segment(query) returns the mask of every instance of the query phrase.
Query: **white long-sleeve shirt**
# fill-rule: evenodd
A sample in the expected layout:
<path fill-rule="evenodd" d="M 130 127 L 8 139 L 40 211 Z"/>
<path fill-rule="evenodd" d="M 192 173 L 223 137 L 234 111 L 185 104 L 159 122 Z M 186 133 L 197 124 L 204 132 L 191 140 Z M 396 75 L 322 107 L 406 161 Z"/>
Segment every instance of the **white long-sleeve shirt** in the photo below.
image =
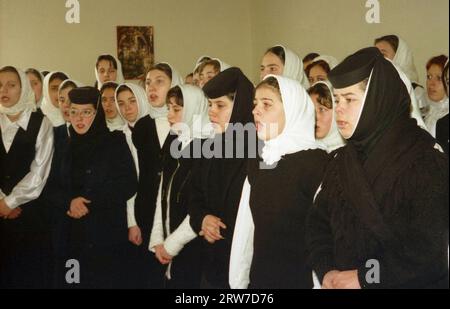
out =
<path fill-rule="evenodd" d="M 37 199 L 41 194 L 49 175 L 54 151 L 54 138 L 53 127 L 48 119 L 44 116 L 37 138 L 35 147 L 36 151 L 35 157 L 30 167 L 30 172 L 16 185 L 11 193 L 7 196 L 0 189 L 0 198 L 4 200 L 9 208 L 13 209 Z M 0 114 L 0 124 L 3 143 L 5 149 L 7 153 L 9 152 L 19 129 L 27 130 L 32 112 L 31 110 L 25 110 L 16 122 L 11 122 L 6 115 Z"/>

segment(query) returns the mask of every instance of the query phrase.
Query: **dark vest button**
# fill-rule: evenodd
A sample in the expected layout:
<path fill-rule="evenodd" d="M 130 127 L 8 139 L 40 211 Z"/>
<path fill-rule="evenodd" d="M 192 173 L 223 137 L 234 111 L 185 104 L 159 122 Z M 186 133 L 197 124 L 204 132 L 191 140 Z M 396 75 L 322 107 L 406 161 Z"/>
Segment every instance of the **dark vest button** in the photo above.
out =
<path fill-rule="evenodd" d="M 92 171 L 89 169 L 90 170 L 86 170 L 86 174 L 90 175 L 91 173 L 92 175 Z"/>

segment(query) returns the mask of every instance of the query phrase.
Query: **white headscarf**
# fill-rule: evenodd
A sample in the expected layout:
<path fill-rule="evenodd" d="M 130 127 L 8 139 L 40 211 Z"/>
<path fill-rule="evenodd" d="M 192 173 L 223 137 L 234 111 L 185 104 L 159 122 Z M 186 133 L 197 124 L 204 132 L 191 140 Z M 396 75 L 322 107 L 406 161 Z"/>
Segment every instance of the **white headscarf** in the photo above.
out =
<path fill-rule="evenodd" d="M 437 121 L 449 114 L 449 98 L 445 95 L 444 99 L 439 102 L 435 102 L 433 101 L 427 96 L 429 104 L 429 110 L 427 114 L 425 116 L 425 124 L 428 132 L 434 137 L 436 137 L 436 129 Z"/>
<path fill-rule="evenodd" d="M 75 84 L 77 88 L 85 86 L 80 82 L 75 80 L 69 79 L 66 80 L 64 80 L 60 85 L 58 89 L 58 98 L 60 95 L 60 93 L 62 89 L 66 83 L 71 82 Z M 63 117 L 61 109 L 59 109 L 60 112 Z"/>
<path fill-rule="evenodd" d="M 165 105 L 161 107 L 153 107 L 150 102 L 148 102 L 149 106 L 149 111 L 151 118 L 155 119 L 160 118 L 167 118 L 168 113 L 168 109 Z M 175 87 L 176 86 L 180 86 L 184 84 L 184 81 L 180 74 L 168 63 L 164 62 L 159 63 L 168 65 L 171 69 L 172 73 L 171 88 Z"/>
<path fill-rule="evenodd" d="M 220 72 L 222 72 L 226 70 L 227 69 L 228 69 L 232 67 L 228 64 L 217 58 L 213 58 L 212 60 L 218 61 L 220 65 Z"/>
<path fill-rule="evenodd" d="M 14 106 L 10 107 L 5 107 L 0 104 L 0 113 L 3 114 L 13 116 L 11 115 L 16 115 L 28 109 L 34 111 L 36 110 L 36 106 L 34 93 L 31 86 L 30 82 L 25 73 L 25 72 L 17 68 L 15 68 L 19 74 L 21 85 L 21 94 L 18 102 Z"/>
<path fill-rule="evenodd" d="M 210 138 L 213 133 L 212 126 L 211 128 L 208 113 L 208 101 L 202 90 L 197 87 L 189 85 L 182 85 L 180 86 L 183 96 L 183 111 L 182 126 L 180 126 L 181 131 L 179 135 L 178 139 L 182 144 L 182 148 L 185 148 L 194 139 L 201 139 Z M 177 131 L 177 126 L 175 123 L 173 130 Z"/>
<path fill-rule="evenodd" d="M 304 71 L 303 64 L 302 60 L 300 59 L 298 55 L 291 50 L 287 48 L 282 45 L 277 45 L 274 47 L 282 47 L 285 52 L 285 62 L 284 67 L 283 76 L 299 81 L 302 86 L 306 89 L 308 89 L 310 85 L 309 86 L 309 81 Z"/>
<path fill-rule="evenodd" d="M 122 69 L 122 65 L 120 61 L 115 57 L 109 54 L 102 54 L 97 58 L 99 58 L 102 56 L 109 56 L 113 57 L 116 61 L 117 65 L 117 76 L 115 81 L 111 81 L 118 84 L 122 84 L 125 82 Z M 99 74 L 98 73 L 96 65 L 94 68 L 95 70 L 95 75 L 97 82 L 97 87 L 99 91 L 103 85 L 100 80 Z"/>
<path fill-rule="evenodd" d="M 60 109 L 52 104 L 49 92 L 49 86 L 51 77 L 58 72 L 51 72 L 44 78 L 43 87 L 43 96 L 44 98 L 42 102 L 41 109 L 44 115 L 49 119 L 53 126 L 54 127 L 58 127 L 66 123 L 61 113 Z"/>
<path fill-rule="evenodd" d="M 196 64 L 192 72 L 196 72 L 194 71 L 197 70 L 198 67 L 204 62 L 206 61 L 202 59 L 208 58 L 211 59 L 213 58 L 207 55 L 202 55 L 204 56 L 199 57 L 196 62 Z"/>
<path fill-rule="evenodd" d="M 316 57 L 313 61 L 313 63 L 321 60 L 326 62 L 329 66 L 331 71 L 332 70 L 339 64 L 339 62 L 335 57 L 326 55 Z"/>
<path fill-rule="evenodd" d="M 323 84 L 327 87 L 330 92 L 332 100 L 332 113 L 333 115 L 331 127 L 326 137 L 322 139 L 317 140 L 327 151 L 329 153 L 346 145 L 345 139 L 341 135 L 338 129 L 335 117 L 335 111 L 336 105 L 333 93 L 332 86 L 328 82 L 320 81 L 312 85 L 314 86 L 318 84 Z"/>
<path fill-rule="evenodd" d="M 407 76 L 411 82 L 418 83 L 418 79 L 419 81 L 417 70 L 415 66 L 414 61 L 413 53 L 405 42 L 401 38 L 397 36 L 399 41 L 399 44 L 393 61 Z"/>
<path fill-rule="evenodd" d="M 406 87 L 410 96 L 411 100 L 411 117 L 415 119 L 417 123 L 421 128 L 426 129 L 426 126 L 421 115 L 421 114 L 418 101 L 416 97 L 414 89 L 411 82 L 405 72 L 391 60 L 387 58 L 384 58 L 387 60 L 391 62 L 394 66 L 399 74 L 399 75 Z"/>
<path fill-rule="evenodd" d="M 306 90 L 296 81 L 288 78 L 273 75 L 269 75 L 264 78 L 275 77 L 279 83 L 283 104 L 286 119 L 285 123 L 285 127 L 282 133 L 274 139 L 265 142 L 261 157 L 268 166 L 278 162 L 285 155 L 295 153 L 303 150 L 316 149 L 326 149 L 315 140 L 315 114 L 314 105 Z"/>
<path fill-rule="evenodd" d="M 122 117 L 124 121 L 128 123 L 124 125 L 134 127 L 137 122 L 142 118 L 148 115 L 149 113 L 149 104 L 147 98 L 147 96 L 145 90 L 141 87 L 137 85 L 130 83 L 126 83 L 119 85 L 115 93 L 115 99 L 116 107 L 121 118 Z M 132 92 L 136 99 L 138 106 L 138 115 L 136 121 L 132 123 L 128 122 L 122 114 L 118 103 L 118 91 L 121 86 L 125 86 L 129 88 Z"/>

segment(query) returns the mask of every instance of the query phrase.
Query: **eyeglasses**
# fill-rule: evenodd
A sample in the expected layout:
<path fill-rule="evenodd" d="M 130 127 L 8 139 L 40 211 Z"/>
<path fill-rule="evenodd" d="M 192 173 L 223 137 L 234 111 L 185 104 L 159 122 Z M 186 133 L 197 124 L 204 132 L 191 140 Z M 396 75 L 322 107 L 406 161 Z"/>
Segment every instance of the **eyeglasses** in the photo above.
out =
<path fill-rule="evenodd" d="M 96 112 L 95 111 L 90 109 L 82 110 L 71 109 L 69 112 L 70 116 L 71 117 L 75 118 L 80 116 L 83 118 L 88 118 L 96 114 Z"/>

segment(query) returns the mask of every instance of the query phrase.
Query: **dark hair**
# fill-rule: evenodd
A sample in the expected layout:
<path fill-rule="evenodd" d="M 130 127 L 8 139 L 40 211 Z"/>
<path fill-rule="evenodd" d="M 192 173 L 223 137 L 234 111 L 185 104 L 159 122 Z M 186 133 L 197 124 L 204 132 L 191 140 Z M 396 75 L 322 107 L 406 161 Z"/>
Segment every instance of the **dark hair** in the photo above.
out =
<path fill-rule="evenodd" d="M 109 55 L 102 55 L 97 58 L 96 67 L 98 70 L 98 67 L 101 61 L 108 61 L 116 70 L 118 69 L 118 65 L 116 60 L 113 56 Z"/>
<path fill-rule="evenodd" d="M 30 74 L 34 75 L 42 84 L 43 81 L 41 73 L 37 70 L 33 68 L 28 68 L 30 69 L 27 69 L 25 73 L 28 74 Z"/>
<path fill-rule="evenodd" d="M 395 52 L 397 52 L 399 45 L 399 40 L 398 36 L 394 35 L 386 35 L 375 39 L 374 44 L 377 44 L 381 42 L 386 42 L 392 47 Z"/>
<path fill-rule="evenodd" d="M 201 73 L 203 71 L 205 67 L 209 65 L 213 66 L 214 70 L 218 72 L 222 71 L 221 70 L 221 65 L 219 61 L 215 60 L 210 60 L 203 62 L 199 67 L 199 68 L 198 72 Z"/>
<path fill-rule="evenodd" d="M 313 53 L 315 52 L 311 53 L 310 53 L 305 56 L 302 61 L 303 61 L 303 63 L 312 61 L 316 58 L 320 56 L 318 53 Z"/>
<path fill-rule="evenodd" d="M 191 73 L 187 75 L 186 76 L 185 78 L 193 77 L 193 75 L 195 74 Z"/>
<path fill-rule="evenodd" d="M 45 77 L 51 72 L 47 71 L 43 71 L 41 72 L 44 77 Z"/>
<path fill-rule="evenodd" d="M 150 71 L 158 70 L 164 72 L 171 80 L 172 78 L 172 70 L 170 66 L 168 64 L 164 63 L 159 63 L 157 64 L 152 66 L 147 72 L 144 77 L 144 80 Z"/>
<path fill-rule="evenodd" d="M 255 94 L 258 89 L 266 87 L 276 92 L 280 97 L 281 99 L 281 92 L 279 84 L 277 79 L 276 78 L 271 76 L 265 79 L 257 85 L 255 89 Z"/>
<path fill-rule="evenodd" d="M 448 57 L 444 55 L 440 55 L 432 58 L 428 61 L 426 65 L 426 69 L 429 70 L 432 65 L 437 65 L 443 70 L 446 63 L 448 59 Z"/>
<path fill-rule="evenodd" d="M 319 83 L 318 83 L 309 88 L 307 92 L 310 96 L 313 95 L 318 95 L 318 99 L 317 100 L 319 104 L 329 109 L 333 109 L 333 104 L 332 95 L 329 89 L 325 84 Z"/>
<path fill-rule="evenodd" d="M 178 86 L 176 86 L 172 88 L 168 91 L 166 102 L 168 105 L 170 102 L 170 98 L 174 98 L 177 105 L 183 107 L 184 105 L 184 100 L 181 88 Z"/>
<path fill-rule="evenodd" d="M 111 89 L 116 90 L 119 85 L 116 83 L 112 82 L 108 82 L 104 84 L 103 85 L 100 90 L 100 92 L 102 95 L 104 91 L 108 89 Z"/>
<path fill-rule="evenodd" d="M 330 66 L 329 65 L 326 61 L 322 60 L 318 60 L 308 65 L 305 71 L 306 74 L 309 79 L 310 75 L 310 71 L 311 71 L 313 67 L 318 66 L 319 66 L 328 74 L 331 70 Z"/>
<path fill-rule="evenodd" d="M 133 93 L 132 89 L 125 85 L 121 85 L 121 86 L 117 88 L 116 92 L 117 96 L 121 93 L 125 91 L 131 91 L 129 92 Z"/>
<path fill-rule="evenodd" d="M 67 80 L 68 78 L 69 80 L 68 76 L 61 72 L 57 72 L 53 73 L 49 80 L 49 84 L 50 83 L 57 79 L 63 81 Z"/>
<path fill-rule="evenodd" d="M 19 82 L 22 88 L 22 84 L 19 72 L 18 73 L 17 69 L 11 66 L 6 66 L 0 69 L 0 73 L 13 73 L 17 75 Z"/>
<path fill-rule="evenodd" d="M 449 88 L 448 90 L 449 84 L 448 86 L 449 80 L 449 75 L 448 77 L 449 71 L 449 66 L 448 61 L 444 68 L 442 76 L 442 80 L 444 81 L 444 87 L 447 97 L 449 94 Z"/>
<path fill-rule="evenodd" d="M 74 88 L 78 88 L 78 86 L 72 81 L 67 81 L 67 82 L 63 84 L 64 85 L 60 88 L 60 92 L 61 91 L 70 87 L 74 89 Z"/>
<path fill-rule="evenodd" d="M 271 53 L 275 55 L 281 60 L 283 64 L 285 64 L 286 58 L 286 54 L 284 48 L 280 46 L 276 46 L 274 47 L 270 48 L 265 52 L 265 56 L 266 55 L 270 53 Z"/>

